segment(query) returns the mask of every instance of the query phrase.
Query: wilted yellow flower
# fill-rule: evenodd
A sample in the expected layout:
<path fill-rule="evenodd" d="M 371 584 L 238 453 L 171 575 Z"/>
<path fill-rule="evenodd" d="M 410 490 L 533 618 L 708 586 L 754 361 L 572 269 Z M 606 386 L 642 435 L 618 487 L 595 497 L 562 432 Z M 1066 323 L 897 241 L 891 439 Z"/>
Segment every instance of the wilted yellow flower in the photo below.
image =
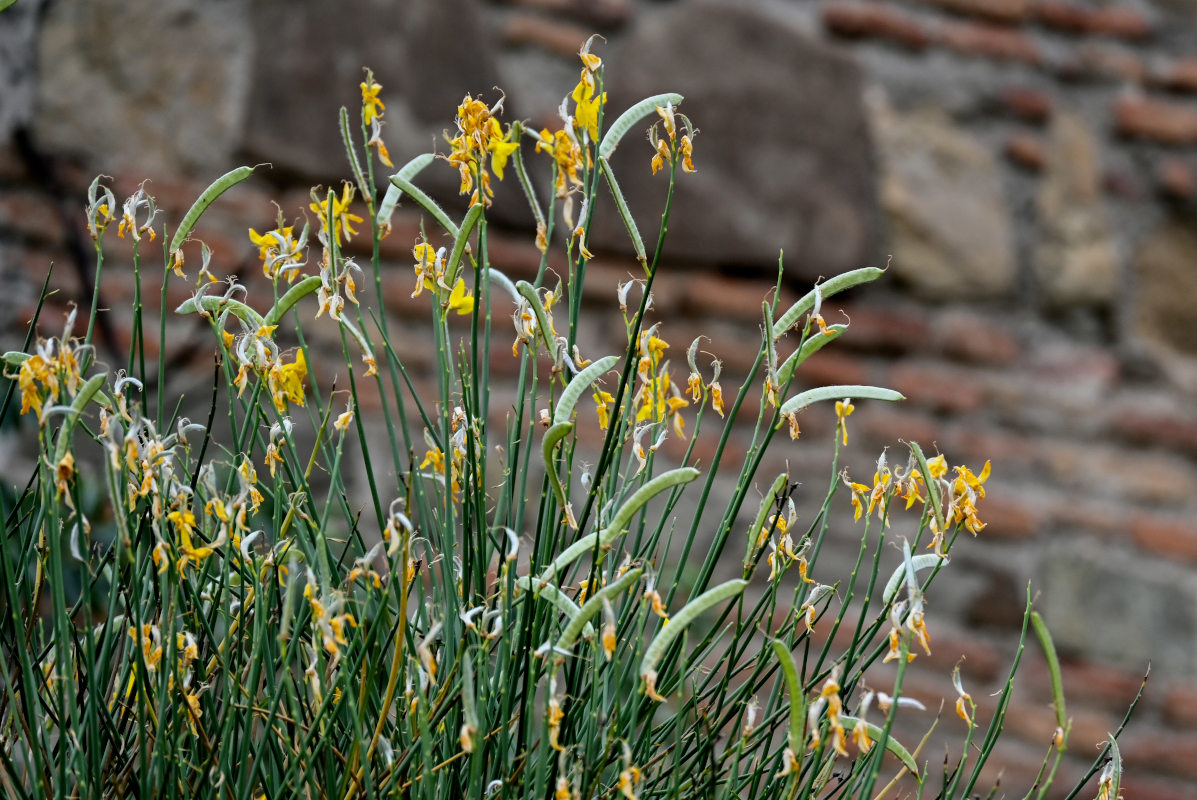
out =
<path fill-rule="evenodd" d="M 281 413 L 286 412 L 288 401 L 304 407 L 305 401 L 303 382 L 308 374 L 306 360 L 303 349 L 299 349 L 296 353 L 295 361 L 289 364 L 279 361 L 274 363 L 268 372 L 267 377 L 272 399 L 277 410 Z"/>
<path fill-rule="evenodd" d="M 844 446 L 848 446 L 848 437 L 846 425 L 846 418 L 852 414 L 855 409 L 850 399 L 846 398 L 836 402 L 835 407 L 837 418 L 837 424 L 842 433 L 842 442 Z"/>
<path fill-rule="evenodd" d="M 328 198 L 320 198 L 317 193 L 321 187 L 314 188 L 311 193 L 312 200 L 309 207 L 320 221 L 323 240 L 327 242 L 330 228 L 337 245 L 342 244 L 342 235 L 347 242 L 357 231 L 352 228 L 352 224 L 362 222 L 364 218 L 349 212 L 349 207 L 354 198 L 355 190 L 352 184 L 344 182 L 342 196 L 338 199 L 334 193 Z"/>

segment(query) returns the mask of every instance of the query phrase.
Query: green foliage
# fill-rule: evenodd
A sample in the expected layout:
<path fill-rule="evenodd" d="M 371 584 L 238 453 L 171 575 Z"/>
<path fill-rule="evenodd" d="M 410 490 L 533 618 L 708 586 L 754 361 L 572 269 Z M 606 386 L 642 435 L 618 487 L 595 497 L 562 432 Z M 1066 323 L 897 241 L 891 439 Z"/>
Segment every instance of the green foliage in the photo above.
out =
<path fill-rule="evenodd" d="M 913 447 L 904 467 L 879 463 L 871 486 L 840 477 L 839 449 L 855 399 L 901 400 L 896 392 L 863 385 L 792 391 L 803 360 L 850 329 L 822 322 L 822 298 L 883 275 L 869 268 L 827 280 L 787 311 L 767 300 L 756 360 L 725 410 L 718 360 L 708 382 L 691 345 L 685 386 L 671 375 L 664 332 L 648 319 L 677 177 L 693 168 L 694 128 L 669 94 L 638 103 L 605 132 L 601 61 L 588 50 L 561 129 L 531 135 L 473 97 L 462 101 L 449 155 L 471 207 L 458 224 L 413 183 L 431 154 L 379 181 L 376 162 L 387 164 L 377 83 L 367 74 L 359 130 L 341 124 L 355 179 L 340 192 L 313 189 L 310 221 L 250 235 L 275 290 L 269 298 L 211 280 L 206 246 L 195 294 L 174 311 L 207 321 L 218 359 L 205 423 L 178 417 L 178 399 L 164 396 L 165 356 L 149 371 L 140 283 L 148 243 L 163 234 L 162 272 L 181 271 L 203 211 L 253 170 L 233 170 L 206 190 L 170 237 L 142 189 L 121 206 L 99 180 L 90 187 L 88 213 L 100 277 L 108 224 L 134 240 L 134 339 L 124 370 L 106 371 L 92 353 L 93 306 L 83 338 L 72 327 L 3 357 L 9 382 L 0 417 L 16 406 L 37 425 L 38 465 L 26 484 L 0 491 L 0 784 L 9 797 L 333 798 L 872 797 L 880 780 L 929 797 L 969 797 L 1000 735 L 1022 644 L 988 729 L 955 675 L 968 737 L 939 776 L 916 744 L 894 736 L 907 661 L 929 648 L 923 592 L 942 568 L 961 528 L 977 533 L 988 465 L 978 473 Z M 423 209 L 426 238 L 414 246 L 415 296 L 427 297 L 437 391 L 422 394 L 394 347 L 388 314 L 359 304 L 357 278 L 381 298 L 380 247 L 397 204 L 408 200 Z M 579 334 L 590 225 L 606 182 L 636 248 L 635 275 L 608 304 L 627 334 L 621 352 L 593 353 Z M 783 473 L 757 498 L 762 458 L 788 420 L 796 437 L 798 413 L 832 413 L 838 418 L 826 494 L 799 530 L 790 477 Z M 488 260 L 489 185 L 511 168 L 531 207 L 542 257 L 536 280 L 513 282 Z M 646 250 L 606 157 L 652 116 L 652 170 L 669 183 L 655 248 Z M 836 494 L 845 490 L 861 524 L 859 555 L 850 575 L 825 575 L 820 561 Z M 336 326 L 349 387 L 332 394 L 310 375 L 312 325 Z M 510 314 L 516 324 L 514 397 L 498 401 L 489 361 Z M 912 535 L 891 578 L 882 575 L 892 501 Z M 549 206 L 541 208 L 523 162 L 526 155 L 552 160 Z M 374 255 L 364 273 L 342 250 L 364 222 Z M 736 420 L 752 429 L 738 472 L 725 459 Z M 361 509 L 344 477 L 361 458 L 368 499 Z M 1045 758 L 1045 792 L 1068 736 L 1060 694 L 1061 737 Z M 1028 617 L 1047 652 L 1059 696 L 1058 668 L 1046 629 L 1028 604 Z M 560 285 L 547 267 L 555 238 L 569 269 Z M 696 440 L 713 438 L 708 464 L 692 456 Z M 308 265 L 308 231 L 317 230 L 318 262 Z M 717 481 L 732 489 L 725 505 L 710 501 Z M 352 211 L 359 192 L 369 216 Z M 371 156 L 358 160 L 354 136 Z"/>

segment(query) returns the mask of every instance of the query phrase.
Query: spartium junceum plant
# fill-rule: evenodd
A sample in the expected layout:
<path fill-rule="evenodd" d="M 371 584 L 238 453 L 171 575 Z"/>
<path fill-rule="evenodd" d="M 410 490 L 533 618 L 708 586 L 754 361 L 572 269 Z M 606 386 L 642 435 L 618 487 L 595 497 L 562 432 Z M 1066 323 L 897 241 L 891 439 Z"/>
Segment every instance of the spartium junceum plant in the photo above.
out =
<path fill-rule="evenodd" d="M 137 277 L 159 233 L 163 281 L 200 266 L 194 295 L 174 311 L 206 321 L 217 358 L 215 385 L 196 420 L 178 417 L 179 399 L 165 396 L 163 356 L 148 357 L 139 289 L 127 363 L 104 365 L 90 342 L 97 312 L 4 357 L 10 403 L 37 432 L 37 471 L 1 495 L 0 785 L 9 798 L 546 798 L 973 797 L 1008 710 L 1013 668 L 990 719 L 982 720 L 958 672 L 942 678 L 967 731 L 948 761 L 895 734 L 936 722 L 901 691 L 907 664 L 932 647 L 928 585 L 947 564 L 958 533 L 980 534 L 988 467 L 959 465 L 912 445 L 879 461 L 870 480 L 846 475 L 837 460 L 855 406 L 902 397 L 868 385 L 798 390 L 803 360 L 848 331 L 820 315 L 826 298 L 883 275 L 867 267 L 822 281 L 790 307 L 766 299 L 755 362 L 735 392 L 721 386 L 718 340 L 671 348 L 668 331 L 648 315 L 676 183 L 702 161 L 679 94 L 650 96 L 609 122 L 601 59 L 585 47 L 578 84 L 562 103 L 560 127 L 534 133 L 477 97 L 463 99 L 443 155 L 421 155 L 382 181 L 384 107 L 373 74 L 365 73 L 360 111 L 339 119 L 354 179 L 337 190 L 315 189 L 306 217 L 248 234 L 274 293 L 216 277 L 209 250 L 191 236 L 204 209 L 253 170 L 233 170 L 207 189 L 171 234 L 144 190 L 122 203 L 97 179 L 86 207 L 100 274 L 105 235 L 130 238 Z M 379 244 L 400 201 L 421 210 L 423 235 L 413 243 L 414 297 L 424 299 L 438 366 L 430 381 L 414 375 L 392 347 L 389 316 L 366 297 L 382 297 Z M 591 219 L 602 202 L 622 218 L 636 257 L 606 309 L 627 334 L 614 353 L 579 334 Z M 511 281 L 488 259 L 488 213 L 497 181 L 516 182 L 529 205 L 541 258 L 535 281 Z M 823 500 L 760 468 L 770 444 L 796 449 L 799 417 L 836 414 L 836 447 Z M 646 247 L 609 164 L 616 147 L 640 147 L 648 130 L 640 179 L 668 184 L 656 243 Z M 1055 678 L 1058 722 L 1035 794 L 1046 792 L 1070 734 L 1051 641 L 1029 604 L 1014 666 L 1030 629 L 1039 635 Z M 820 562 L 832 515 L 856 516 L 860 552 L 850 575 L 827 574 Z M 454 166 L 469 209 L 457 220 L 416 186 L 419 172 Z M 339 333 L 344 361 L 315 380 L 312 325 Z M 1114 734 L 1092 769 L 1103 797 L 1116 798 L 1120 769 Z M 751 429 L 748 450 L 724 461 L 735 421 Z M 344 255 L 353 236 L 371 239 L 368 267 Z M 490 354 L 515 361 L 500 393 L 491 375 Z M 552 178 L 538 190 L 525 165 L 541 158 Z M 692 453 L 701 436 L 712 440 L 707 464 Z"/>

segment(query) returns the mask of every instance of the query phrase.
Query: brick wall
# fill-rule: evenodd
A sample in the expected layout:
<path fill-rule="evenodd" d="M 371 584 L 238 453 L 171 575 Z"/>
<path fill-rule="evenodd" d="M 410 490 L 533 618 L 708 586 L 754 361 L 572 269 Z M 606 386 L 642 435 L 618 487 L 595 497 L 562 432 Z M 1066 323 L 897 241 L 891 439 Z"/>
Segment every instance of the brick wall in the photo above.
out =
<path fill-rule="evenodd" d="M 397 160 L 422 151 L 449 122 L 460 94 L 506 88 L 510 113 L 546 124 L 576 77 L 575 51 L 592 31 L 604 34 L 612 104 L 625 105 L 651 92 L 678 89 L 699 128 L 695 177 L 683 182 L 675 233 L 656 293 L 657 311 L 675 348 L 704 332 L 726 364 L 725 387 L 748 369 L 742 342 L 759 338 L 759 309 L 784 246 L 788 297 L 822 273 L 893 260 L 886 279 L 824 308 L 828 320 L 851 319 L 850 335 L 807 362 L 804 384 L 873 383 L 901 390 L 910 400 L 897 408 L 861 403 L 845 460 L 854 475 L 868 475 L 880 450 L 911 438 L 968 464 L 994 461 L 981 537 L 963 545 L 930 598 L 933 657 L 917 661 L 907 686 L 929 704 L 952 692 L 944 677 L 962 653 L 965 681 L 985 712 L 1014 651 L 1028 579 L 1061 647 L 1077 756 L 1092 756 L 1136 690 L 1147 660 L 1154 664 L 1147 697 L 1123 740 L 1126 797 L 1197 798 L 1197 369 L 1197 10 L 1180 0 L 1092 3 L 1045 0 L 822 0 L 764 3 L 525 0 L 395 4 L 352 0 L 329 19 L 262 0 L 226 19 L 204 9 L 189 17 L 154 17 L 151 0 L 109 4 L 108 14 L 152 15 L 161 35 L 139 38 L 115 24 L 108 47 L 78 45 L 93 20 L 69 4 L 53 3 L 24 43 L 37 67 L 25 121 L 7 122 L 0 154 L 0 274 L 9 290 L 0 299 L 0 346 L 11 347 L 51 261 L 59 301 L 86 297 L 72 242 L 80 242 L 83 189 L 97 171 L 113 174 L 119 196 L 147 177 L 168 218 L 176 221 L 213 176 L 235 163 L 274 163 L 209 211 L 201 232 L 223 274 L 236 274 L 254 290 L 259 271 L 244 229 L 273 221 L 272 197 L 292 216 L 306 205 L 306 186 L 345 177 L 334 120 L 338 105 L 354 103 L 361 65 L 370 64 L 387 90 L 389 144 Z M 1015 696 L 1001 786 L 1028 787 L 1055 727 L 1044 666 L 1032 645 Z M 407 255 L 419 221 L 402 211 L 385 249 L 384 302 L 405 334 L 395 339 L 417 373 L 432 364 L 416 334 Z M 833 418 L 812 409 L 799 442 L 778 449 L 815 496 L 823 481 Z M 633 266 L 611 221 L 598 225 L 589 303 L 609 308 L 614 285 Z M 129 252 L 112 239 L 103 291 L 117 349 L 128 341 Z M 166 345 L 178 387 L 206 380 L 210 351 L 186 321 L 172 324 Z M 491 255 L 514 278 L 535 268 L 524 218 L 500 218 Z M 631 137 L 618 153 L 628 199 L 654 218 L 647 149 Z M 836 529 L 829 564 L 846 564 L 855 554 L 859 529 L 845 523 Z M 608 352 L 616 343 L 599 327 L 587 333 L 590 352 Z M 452 203 L 454 175 L 444 167 L 431 186 Z M 168 132 L 199 124 L 202 146 Z M 158 87 L 112 77 L 155 73 Z M 1062 779 L 1084 768 L 1080 757 L 1063 765 Z M 231 68 L 204 72 L 216 55 Z M 151 72 L 170 53 L 173 69 Z M 945 734 L 960 734 L 945 713 Z"/>

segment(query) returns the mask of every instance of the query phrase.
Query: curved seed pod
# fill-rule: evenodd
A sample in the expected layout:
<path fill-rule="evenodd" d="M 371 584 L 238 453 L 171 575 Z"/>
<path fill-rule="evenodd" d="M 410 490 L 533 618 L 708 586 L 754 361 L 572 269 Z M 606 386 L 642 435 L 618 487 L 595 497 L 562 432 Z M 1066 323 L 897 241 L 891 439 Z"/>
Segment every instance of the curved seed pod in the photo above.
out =
<path fill-rule="evenodd" d="M 921 785 L 922 781 L 917 763 L 909 751 L 890 734 L 886 739 L 885 748 L 902 762 L 904 766 L 915 778 Z M 885 734 L 882 728 L 854 717 L 842 714 L 838 717 L 844 728 L 849 731 L 854 730 L 858 725 L 863 725 L 868 733 L 870 739 L 878 742 Z"/>
<path fill-rule="evenodd" d="M 781 406 L 780 413 L 784 415 L 797 412 L 808 406 L 821 401 L 841 399 L 847 397 L 855 399 L 872 399 L 890 401 L 898 401 L 906 399 L 903 395 L 896 391 L 879 387 L 858 385 L 835 385 L 805 391 L 787 401 Z"/>
<path fill-rule="evenodd" d="M 190 298 L 178 306 L 174 311 L 179 314 L 196 313 L 201 310 L 210 314 L 218 315 L 227 311 L 240 319 L 252 328 L 256 330 L 265 324 L 263 317 L 246 304 L 232 298 L 216 296 L 203 296 L 197 302 L 195 297 Z M 320 278 L 316 277 L 318 283 Z"/>
<path fill-rule="evenodd" d="M 866 267 L 838 275 L 820 284 L 818 290 L 808 292 L 775 321 L 771 331 L 772 338 L 777 339 L 797 323 L 801 316 L 810 311 L 814 306 L 817 294 L 821 295 L 824 299 L 839 292 L 857 285 L 875 280 L 882 276 L 886 270 L 870 267 Z"/>
<path fill-rule="evenodd" d="M 94 376 L 85 382 L 72 402 L 60 432 L 55 451 L 54 463 L 59 463 L 66 457 L 70 442 L 70 435 L 83 410 L 107 379 L 107 373 L 102 373 Z"/>
<path fill-rule="evenodd" d="M 634 493 L 617 512 L 609 525 L 601 530 L 583 537 L 560 553 L 543 571 L 540 580 L 546 582 L 550 581 L 563 569 L 582 555 L 593 550 L 596 545 L 604 547 L 621 534 L 633 515 L 649 501 L 652 497 L 673 486 L 693 481 L 699 474 L 698 470 L 691 468 L 679 468 L 662 474 L 652 479 Z"/>
<path fill-rule="evenodd" d="M 559 502 L 564 509 L 567 503 L 563 486 L 557 474 L 554 462 L 553 453 L 558 443 L 573 430 L 573 423 L 563 422 L 552 425 L 545 435 L 542 445 L 542 453 L 546 470 L 552 482 Z"/>
<path fill-rule="evenodd" d="M 644 243 L 633 216 L 627 206 L 626 201 L 607 159 L 600 157 L 599 164 L 616 204 L 618 212 L 626 227 L 634 248 L 637 260 L 643 265 L 647 264 L 647 258 Z"/>
<path fill-rule="evenodd" d="M 618 361 L 618 357 L 613 355 L 596 360 L 574 376 L 563 391 L 555 409 L 553 417 L 554 426 L 570 422 L 574 410 L 578 401 L 587 389 L 604 373 L 613 368 Z"/>
<path fill-rule="evenodd" d="M 746 570 L 756 550 L 759 533 L 771 508 L 776 504 L 776 499 L 788 480 L 788 473 L 780 473 L 773 482 L 769 490 L 763 497 L 756 517 L 752 526 L 749 530 L 745 561 Z"/>
<path fill-rule="evenodd" d="M 684 467 L 668 471 L 655 477 L 637 490 L 619 509 L 606 527 L 617 533 L 626 528 L 632 518 L 648 501 L 668 488 L 695 480 L 700 473 L 696 468 Z"/>
<path fill-rule="evenodd" d="M 915 458 L 928 494 L 928 502 L 932 509 L 939 531 L 946 531 L 946 523 L 942 506 L 942 499 L 939 486 L 936 480 L 931 477 L 926 458 L 921 448 L 917 443 L 912 441 L 908 445 Z"/>
<path fill-rule="evenodd" d="M 538 231 L 545 227 L 545 219 L 526 169 L 522 156 L 522 148 L 516 148 L 512 154 L 518 179 L 521 187 L 530 206 Z M 517 120 L 512 122 L 511 126 L 514 131 L 513 141 L 520 142 L 525 131 L 521 122 Z M 527 131 L 535 139 L 539 139 L 535 132 Z"/>
<path fill-rule="evenodd" d="M 655 112 L 657 107 L 669 105 L 676 106 L 682 102 L 684 96 L 674 93 L 665 93 L 646 98 L 623 112 L 609 127 L 598 148 L 598 155 L 600 162 L 610 157 L 622 139 L 634 125 L 644 118 Z"/>
<path fill-rule="evenodd" d="M 377 224 L 381 227 L 389 224 L 395 208 L 402 196 L 404 190 L 392 182 L 388 187 L 379 208 L 376 218 Z M 421 171 L 433 162 L 435 158 L 433 154 L 427 153 L 414 158 L 402 167 L 395 175 L 408 183 Z"/>
<path fill-rule="evenodd" d="M 6 365 L 13 368 L 18 368 L 27 360 L 31 357 L 29 354 L 19 351 L 8 351 L 1 357 Z"/>
<path fill-rule="evenodd" d="M 882 604 L 887 604 L 893 599 L 900 587 L 907 579 L 909 569 L 913 569 L 916 574 L 920 571 L 949 563 L 948 559 L 933 553 L 911 556 L 908 568 L 906 560 L 899 564 L 887 582 L 882 595 Z"/>
<path fill-rule="evenodd" d="M 285 315 L 300 299 L 316 291 L 321 286 L 321 277 L 313 275 L 305 278 L 291 287 L 275 304 L 266 314 L 263 324 L 267 326 L 279 323 Z"/>
<path fill-rule="evenodd" d="M 800 349 L 796 351 L 782 363 L 778 370 L 778 385 L 784 388 L 793 375 L 797 367 L 811 355 L 838 338 L 847 330 L 848 326 L 844 324 L 835 324 L 827 326 L 827 333 L 818 332 L 808 337 Z"/>
<path fill-rule="evenodd" d="M 516 288 L 514 283 L 503 273 L 491 265 L 488 269 L 488 275 L 492 284 L 497 285 L 504 289 L 512 298 L 517 305 L 521 297 Z"/>
<path fill-rule="evenodd" d="M 575 619 L 580 609 L 573 601 L 554 584 L 545 582 L 526 576 L 521 576 L 515 579 L 515 585 L 522 590 L 529 592 L 535 597 L 544 599 L 550 602 L 571 621 Z M 583 626 L 582 635 L 589 640 L 594 634 L 594 628 L 588 623 Z"/>
<path fill-rule="evenodd" d="M 798 669 L 793 660 L 792 654 L 782 641 L 774 639 L 771 644 L 780 666 L 790 695 L 790 705 L 788 735 L 788 744 L 792 752 L 800 759 L 805 750 L 803 744 L 805 737 L 806 699 Z"/>
<path fill-rule="evenodd" d="M 556 651 L 569 651 L 591 619 L 601 611 L 604 600 L 609 601 L 620 593 L 629 589 L 639 580 L 644 570 L 638 567 L 630 570 L 616 580 L 599 590 L 581 606 L 579 612 L 570 622 L 560 636 L 555 646 Z"/>
<path fill-rule="evenodd" d="M 1044 653 L 1048 665 L 1052 688 L 1054 706 L 1059 729 L 1063 731 L 1068 730 L 1068 725 L 1059 659 L 1055 646 L 1049 631 L 1040 614 L 1036 611 L 1031 611 L 1031 622 Z M 1064 745 L 1063 736 L 1057 742 L 1057 748 L 1063 751 Z"/>
<path fill-rule="evenodd" d="M 741 579 L 730 580 L 711 589 L 690 601 L 671 618 L 668 624 L 661 628 L 644 653 L 639 672 L 641 679 L 645 682 L 646 695 L 655 700 L 662 702 L 665 698 L 656 691 L 657 666 L 670 645 L 698 616 L 711 607 L 723 601 L 741 594 L 749 582 Z"/>
<path fill-rule="evenodd" d="M 425 193 L 399 172 L 389 179 L 393 186 L 406 193 L 431 215 L 440 226 L 456 240 L 459 233 L 458 226 L 452 222 L 443 209 Z"/>
<path fill-rule="evenodd" d="M 366 198 L 369 194 L 369 186 L 364 175 L 350 131 L 347 107 L 341 106 L 339 114 L 339 128 L 342 140 L 359 192 Z"/>
<path fill-rule="evenodd" d="M 203 212 L 222 194 L 229 188 L 246 179 L 253 173 L 254 167 L 242 166 L 224 174 L 203 191 L 185 215 L 171 240 L 169 250 L 172 254 L 179 249 L 193 230 Z"/>
<path fill-rule="evenodd" d="M 446 282 L 450 287 L 454 285 L 459 274 L 458 265 L 463 252 L 468 245 L 468 241 L 473 229 L 482 215 L 484 208 L 483 203 L 478 203 L 470 208 L 467 212 L 457 235 L 445 269 L 447 278 Z"/>
<path fill-rule="evenodd" d="M 519 293 L 529 304 L 537 319 L 537 327 L 549 353 L 552 354 L 554 350 L 554 344 L 552 340 L 547 317 L 540 297 L 535 287 L 525 281 L 521 280 L 516 283 L 516 288 Z"/>

